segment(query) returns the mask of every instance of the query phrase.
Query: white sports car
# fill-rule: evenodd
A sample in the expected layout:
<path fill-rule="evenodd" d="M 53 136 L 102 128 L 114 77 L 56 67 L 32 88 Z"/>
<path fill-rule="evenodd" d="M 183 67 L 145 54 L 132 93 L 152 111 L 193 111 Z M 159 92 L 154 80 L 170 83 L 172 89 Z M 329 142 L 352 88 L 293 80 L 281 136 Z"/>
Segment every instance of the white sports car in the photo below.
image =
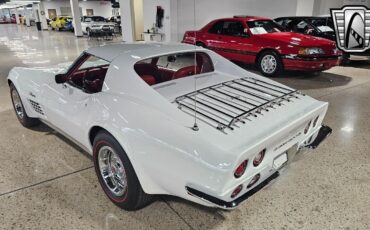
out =
<path fill-rule="evenodd" d="M 298 91 L 258 75 L 248 72 L 210 50 L 183 44 L 117 44 L 87 49 L 69 68 L 13 68 L 9 74 L 8 81 L 15 111 L 19 120 L 26 128 L 43 122 L 70 138 L 92 155 L 97 175 L 104 191 L 111 201 L 126 210 L 135 210 L 143 207 L 150 202 L 153 194 L 171 194 L 203 205 L 228 209 L 234 208 L 279 175 L 279 170 L 291 161 L 300 150 L 317 147 L 331 131 L 329 127 L 321 125 L 329 104 L 314 99 Z"/>
<path fill-rule="evenodd" d="M 90 36 L 92 34 L 101 33 L 103 32 L 112 34 L 114 31 L 115 23 L 109 22 L 106 21 L 106 19 L 100 16 L 84 16 L 82 17 L 81 18 L 81 22 L 82 32 Z"/>

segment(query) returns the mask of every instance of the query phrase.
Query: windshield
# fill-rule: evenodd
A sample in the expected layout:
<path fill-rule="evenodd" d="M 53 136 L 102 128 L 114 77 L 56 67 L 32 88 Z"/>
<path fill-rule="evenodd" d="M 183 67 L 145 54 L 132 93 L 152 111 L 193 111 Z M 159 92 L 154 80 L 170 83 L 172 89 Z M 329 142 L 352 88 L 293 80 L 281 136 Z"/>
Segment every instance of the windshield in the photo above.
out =
<path fill-rule="evenodd" d="M 333 28 L 333 24 L 330 18 L 316 18 L 314 19 L 310 19 L 309 22 L 316 27 L 322 32 L 334 32 Z"/>
<path fill-rule="evenodd" d="M 248 27 L 249 27 L 252 34 L 262 34 L 278 32 L 283 32 L 284 30 L 280 25 L 275 22 L 271 20 L 258 20 L 256 21 L 251 21 L 247 22 Z"/>

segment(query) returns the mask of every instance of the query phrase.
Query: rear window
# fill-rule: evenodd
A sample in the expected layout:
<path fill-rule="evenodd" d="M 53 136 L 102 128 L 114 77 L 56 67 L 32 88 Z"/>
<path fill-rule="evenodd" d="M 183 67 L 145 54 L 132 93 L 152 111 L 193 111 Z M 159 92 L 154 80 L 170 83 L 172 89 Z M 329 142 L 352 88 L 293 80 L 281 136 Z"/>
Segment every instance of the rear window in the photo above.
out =
<path fill-rule="evenodd" d="M 178 79 L 204 73 L 213 72 L 214 70 L 213 64 L 211 59 L 207 53 L 201 52 L 186 52 L 160 56 L 148 59 L 143 60 L 135 64 L 134 68 L 136 72 L 147 84 L 152 85 L 158 84 L 164 82 Z"/>

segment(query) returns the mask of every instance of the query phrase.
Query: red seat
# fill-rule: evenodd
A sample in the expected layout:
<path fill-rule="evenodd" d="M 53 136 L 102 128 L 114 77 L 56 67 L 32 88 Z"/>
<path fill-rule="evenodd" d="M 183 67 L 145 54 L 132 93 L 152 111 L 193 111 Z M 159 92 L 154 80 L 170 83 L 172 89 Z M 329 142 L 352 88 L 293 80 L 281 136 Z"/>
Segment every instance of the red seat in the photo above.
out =
<path fill-rule="evenodd" d="M 153 85 L 157 83 L 155 77 L 151 75 L 141 75 L 143 76 L 139 76 L 149 85 Z"/>
<path fill-rule="evenodd" d="M 175 72 L 172 79 L 177 79 L 189 76 L 198 74 L 200 73 L 200 69 L 199 66 L 187 66 L 189 67 L 184 67 Z"/>
<path fill-rule="evenodd" d="M 138 63 L 134 65 L 134 68 L 136 72 L 139 76 L 149 75 L 154 77 L 156 82 L 160 82 L 161 78 L 160 80 L 161 77 L 157 66 L 152 64 L 146 63 Z"/>

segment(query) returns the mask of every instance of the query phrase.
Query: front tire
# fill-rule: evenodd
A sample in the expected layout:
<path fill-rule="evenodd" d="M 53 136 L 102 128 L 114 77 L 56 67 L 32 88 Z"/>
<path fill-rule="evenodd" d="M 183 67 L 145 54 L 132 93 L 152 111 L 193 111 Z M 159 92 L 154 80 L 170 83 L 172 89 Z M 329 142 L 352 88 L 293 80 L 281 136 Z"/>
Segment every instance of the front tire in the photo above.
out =
<path fill-rule="evenodd" d="M 29 128 L 37 125 L 41 123 L 40 122 L 38 119 L 34 118 L 30 118 L 27 114 L 25 110 L 22 102 L 18 92 L 14 85 L 12 84 L 10 84 L 10 91 L 13 107 L 17 117 L 20 123 L 25 127 Z"/>
<path fill-rule="evenodd" d="M 98 179 L 105 193 L 112 202 L 124 210 L 131 211 L 137 210 L 144 207 L 150 203 L 152 199 L 152 197 L 144 192 L 129 159 L 120 144 L 111 135 L 106 132 L 99 132 L 94 139 L 93 152 L 93 157 L 95 169 Z"/>
<path fill-rule="evenodd" d="M 259 70 L 264 76 L 269 77 L 274 77 L 281 73 L 283 69 L 283 65 L 280 57 L 276 52 L 272 51 L 264 51 L 264 52 L 260 54 L 258 59 L 257 61 L 257 65 Z"/>

